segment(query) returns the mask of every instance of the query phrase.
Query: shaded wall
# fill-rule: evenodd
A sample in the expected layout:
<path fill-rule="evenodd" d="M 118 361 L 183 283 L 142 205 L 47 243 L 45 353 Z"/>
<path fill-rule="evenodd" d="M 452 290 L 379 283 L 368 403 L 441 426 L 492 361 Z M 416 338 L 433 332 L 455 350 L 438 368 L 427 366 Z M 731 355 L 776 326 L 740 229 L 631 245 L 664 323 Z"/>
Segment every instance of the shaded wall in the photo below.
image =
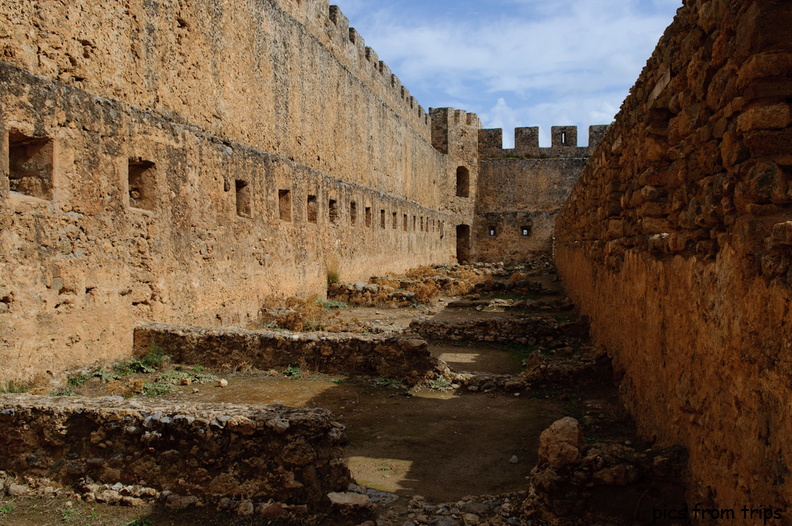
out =
<path fill-rule="evenodd" d="M 790 375 L 792 271 L 792 135 L 790 107 L 792 100 L 792 4 L 768 0 L 739 2 L 689 0 L 671 24 L 561 212 L 557 222 L 556 261 L 571 296 L 590 319 L 594 338 L 607 347 L 622 378 L 621 392 L 643 435 L 664 445 L 678 443 L 690 449 L 689 502 L 736 509 L 746 506 L 788 508 L 792 502 L 788 481 L 792 462 L 792 428 Z"/>

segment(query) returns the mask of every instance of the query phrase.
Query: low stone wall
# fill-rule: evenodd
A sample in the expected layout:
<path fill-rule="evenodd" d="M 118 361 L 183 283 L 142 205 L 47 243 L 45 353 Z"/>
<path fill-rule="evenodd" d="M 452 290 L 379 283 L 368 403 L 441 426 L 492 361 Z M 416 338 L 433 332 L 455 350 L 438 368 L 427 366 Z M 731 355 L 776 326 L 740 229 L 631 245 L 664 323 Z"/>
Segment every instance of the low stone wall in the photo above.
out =
<path fill-rule="evenodd" d="M 410 330 L 424 338 L 457 341 L 461 340 L 485 342 L 528 344 L 535 344 L 566 337 L 579 337 L 587 335 L 587 326 L 581 322 L 573 321 L 559 321 L 550 316 L 527 316 L 518 318 L 504 319 L 499 318 L 472 320 L 467 320 L 459 322 L 424 320 L 413 321 L 410 325 Z"/>
<path fill-rule="evenodd" d="M 321 373 L 370 375 L 396 378 L 407 383 L 417 383 L 440 370 L 440 362 L 431 356 L 425 341 L 413 338 L 345 333 L 295 333 L 233 329 L 221 330 L 163 325 L 148 325 L 136 329 L 134 335 L 134 354 L 143 355 L 156 345 L 177 362 L 185 364 L 198 364 L 221 369 L 237 369 L 243 367 L 263 369 L 277 369 L 294 366 Z"/>
<path fill-rule="evenodd" d="M 0 399 L 0 437 L 4 451 L 0 458 L 0 469 L 18 475 L 45 477 L 65 485 L 76 486 L 89 478 L 100 484 L 137 484 L 194 498 L 191 503 L 218 502 L 224 498 L 244 498 L 254 503 L 272 500 L 288 503 L 307 504 L 314 510 L 329 506 L 328 493 L 346 490 L 351 478 L 340 447 L 346 439 L 343 426 L 333 421 L 329 411 L 322 409 L 295 409 L 278 406 L 257 406 L 222 404 L 184 404 L 116 397 L 93 398 L 73 397 L 44 397 L 29 395 L 2 395 Z"/>

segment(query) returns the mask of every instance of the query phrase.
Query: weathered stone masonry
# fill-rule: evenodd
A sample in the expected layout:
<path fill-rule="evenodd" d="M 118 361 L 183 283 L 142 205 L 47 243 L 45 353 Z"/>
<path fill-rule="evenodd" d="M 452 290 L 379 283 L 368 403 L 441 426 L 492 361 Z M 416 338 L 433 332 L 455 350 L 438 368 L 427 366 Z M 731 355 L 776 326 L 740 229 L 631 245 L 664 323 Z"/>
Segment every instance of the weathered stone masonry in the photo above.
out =
<path fill-rule="evenodd" d="M 560 214 L 557 224 L 556 262 L 573 299 L 590 318 L 593 337 L 606 346 L 623 376 L 622 393 L 643 434 L 663 444 L 682 444 L 690 450 L 689 502 L 735 509 L 751 505 L 789 509 L 792 503 L 789 480 L 792 457 L 792 426 L 790 376 L 792 272 L 792 80 L 792 3 L 767 0 L 743 1 L 688 0 L 663 38 Z"/>
<path fill-rule="evenodd" d="M 590 126 L 588 147 L 578 147 L 576 126 L 558 126 L 551 129 L 552 147 L 539 148 L 539 128 L 516 128 L 515 133 L 515 148 L 502 149 L 502 129 L 483 129 L 479 131 L 479 149 L 480 163 L 474 222 L 475 256 L 476 261 L 517 263 L 526 259 L 526 254 L 551 250 L 555 218 L 588 160 L 591 152 L 596 148 L 607 126 Z"/>
<path fill-rule="evenodd" d="M 0 287 L 0 378 L 28 379 L 35 375 L 122 356 L 131 350 L 133 326 L 153 322 L 214 327 L 247 324 L 268 295 L 322 293 L 329 273 L 347 281 L 424 264 L 474 259 L 477 242 L 475 208 L 479 200 L 479 118 L 464 111 L 438 108 L 427 114 L 337 9 L 325 1 L 245 0 L 241 2 L 98 2 L 49 0 L 43 4 L 26 0 L 0 3 Z M 567 188 L 577 174 L 557 175 Z M 557 177 L 553 168 L 542 179 Z M 553 190 L 554 200 L 565 193 Z"/>
<path fill-rule="evenodd" d="M 274 501 L 310 505 L 313 511 L 325 508 L 327 492 L 345 491 L 351 478 L 340 448 L 346 440 L 343 426 L 332 420 L 328 411 L 321 409 L 296 409 L 279 406 L 251 406 L 228 404 L 180 404 L 108 397 L 93 399 L 77 397 L 45 397 L 26 395 L 4 395 L 0 401 L 0 433 L 5 439 L 0 469 L 46 478 L 67 485 L 84 485 L 87 478 L 95 483 L 140 485 L 215 504 L 227 497 L 251 501 L 255 505 Z"/>
<path fill-rule="evenodd" d="M 322 292 L 328 271 L 350 280 L 367 277 L 371 268 L 399 271 L 422 263 L 451 262 L 455 256 L 454 218 L 444 207 L 446 194 L 454 193 L 454 173 L 461 165 L 475 171 L 475 147 L 455 157 L 438 152 L 431 143 L 444 134 L 473 136 L 481 125 L 473 114 L 432 133 L 427 115 L 338 11 L 323 3 L 252 1 L 227 5 L 132 4 L 127 12 L 118 3 L 51 3 L 39 10 L 31 1 L 0 5 L 3 54 L 0 123 L 0 377 L 17 378 L 128 354 L 135 323 L 150 321 L 215 326 L 242 324 L 254 317 L 266 295 Z"/>

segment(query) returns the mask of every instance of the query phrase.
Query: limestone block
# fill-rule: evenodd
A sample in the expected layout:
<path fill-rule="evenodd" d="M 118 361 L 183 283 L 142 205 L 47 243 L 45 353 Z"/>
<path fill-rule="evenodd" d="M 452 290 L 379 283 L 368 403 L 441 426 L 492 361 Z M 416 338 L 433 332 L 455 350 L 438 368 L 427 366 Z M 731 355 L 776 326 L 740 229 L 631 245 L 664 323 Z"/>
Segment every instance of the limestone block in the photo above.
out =
<path fill-rule="evenodd" d="M 554 468 L 561 468 L 581 460 L 581 453 L 584 443 L 582 428 L 577 420 L 571 417 L 566 417 L 555 422 L 540 435 L 539 454 L 539 464 L 547 464 Z"/>

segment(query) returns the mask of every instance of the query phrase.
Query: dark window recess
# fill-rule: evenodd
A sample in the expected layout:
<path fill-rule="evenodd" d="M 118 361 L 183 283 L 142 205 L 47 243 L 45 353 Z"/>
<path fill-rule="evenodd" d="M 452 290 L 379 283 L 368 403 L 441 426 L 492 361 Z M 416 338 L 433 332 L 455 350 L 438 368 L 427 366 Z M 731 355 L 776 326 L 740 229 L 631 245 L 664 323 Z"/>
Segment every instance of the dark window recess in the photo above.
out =
<path fill-rule="evenodd" d="M 469 170 L 464 167 L 458 167 L 456 175 L 456 196 L 461 197 L 469 197 L 469 189 L 470 181 Z"/>
<path fill-rule="evenodd" d="M 386 228 L 386 211 L 383 209 L 381 209 L 380 214 L 380 225 L 382 229 Z"/>
<path fill-rule="evenodd" d="M 279 216 L 281 220 L 286 221 L 292 221 L 292 209 L 291 194 L 290 190 L 278 190 L 278 194 Z"/>
<path fill-rule="evenodd" d="M 12 130 L 9 134 L 9 175 L 10 191 L 42 199 L 53 200 L 53 143 L 51 139 L 44 137 L 33 138 Z"/>
<path fill-rule="evenodd" d="M 470 225 L 456 225 L 457 247 L 457 261 L 461 264 L 468 262 L 470 258 Z"/>
<path fill-rule="evenodd" d="M 246 181 L 240 180 L 235 180 L 235 188 L 236 208 L 237 216 L 249 218 L 251 217 L 251 203 L 250 186 Z"/>
<path fill-rule="evenodd" d="M 128 181 L 129 203 L 130 207 L 146 210 L 154 211 L 156 207 L 155 189 L 156 185 L 156 176 L 155 163 L 138 159 L 130 159 L 128 165 Z"/>
<path fill-rule="evenodd" d="M 490 226 L 489 228 L 488 226 L 488 235 L 491 236 L 496 236 L 497 234 L 496 229 L 494 226 Z"/>
<path fill-rule="evenodd" d="M 531 227 L 527 226 L 522 226 L 520 230 L 521 230 L 521 235 L 524 236 L 529 236 L 531 232 Z"/>
<path fill-rule="evenodd" d="M 355 226 L 357 219 L 357 205 L 355 201 L 351 201 L 350 204 L 350 223 Z"/>
<path fill-rule="evenodd" d="M 392 227 L 393 229 L 397 229 L 398 227 L 398 216 L 397 212 L 393 212 L 392 215 Z"/>
<path fill-rule="evenodd" d="M 338 220 L 338 214 L 337 201 L 331 198 L 328 202 L 329 207 L 328 209 L 329 219 L 331 223 L 335 224 Z"/>
<path fill-rule="evenodd" d="M 309 195 L 307 198 L 307 221 L 313 223 L 317 223 L 318 213 L 318 203 L 316 195 Z"/>
<path fill-rule="evenodd" d="M 415 231 L 416 229 L 417 221 L 417 217 L 413 215 L 412 218 L 412 230 Z"/>
<path fill-rule="evenodd" d="M 370 228 L 372 225 L 372 212 L 370 207 L 365 207 L 365 225 Z"/>
<path fill-rule="evenodd" d="M 408 229 L 408 216 L 409 215 L 405 214 L 403 216 L 403 231 L 405 231 L 405 233 Z"/>

